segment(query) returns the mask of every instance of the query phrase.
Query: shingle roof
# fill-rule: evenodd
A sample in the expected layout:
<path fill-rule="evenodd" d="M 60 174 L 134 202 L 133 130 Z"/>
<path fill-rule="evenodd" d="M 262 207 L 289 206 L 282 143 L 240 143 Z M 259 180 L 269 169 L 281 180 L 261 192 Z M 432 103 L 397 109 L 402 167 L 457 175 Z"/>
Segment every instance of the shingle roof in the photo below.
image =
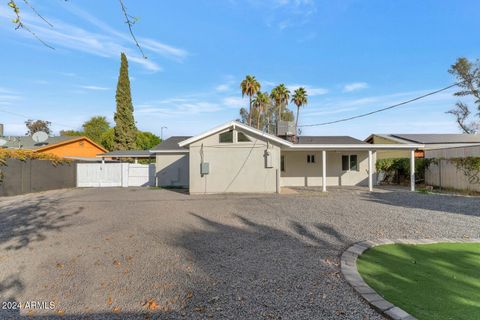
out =
<path fill-rule="evenodd" d="M 151 154 L 149 150 L 126 150 L 124 151 L 118 150 L 109 152 L 106 153 L 98 154 L 98 156 L 120 157 L 147 157 L 151 156 Z"/>
<path fill-rule="evenodd" d="M 431 144 L 454 143 L 480 143 L 480 134 L 391 134 L 391 136 L 423 144 Z"/>
<path fill-rule="evenodd" d="M 188 139 L 192 137 L 190 136 L 173 136 L 163 141 L 152 149 L 152 150 L 156 151 L 156 150 L 160 151 L 165 150 L 185 150 L 185 148 L 179 147 L 178 143 Z"/>
<path fill-rule="evenodd" d="M 365 142 L 354 138 L 349 136 L 300 136 L 299 135 L 297 144 L 366 144 Z"/>
<path fill-rule="evenodd" d="M 59 143 L 64 141 L 71 140 L 79 138 L 78 136 L 58 136 L 50 137 L 44 142 L 38 143 L 33 140 L 31 136 L 13 136 L 11 137 L 1 137 L 8 142 L 1 147 L 12 148 L 16 148 L 31 150 L 37 149 L 43 147 L 50 145 Z"/>

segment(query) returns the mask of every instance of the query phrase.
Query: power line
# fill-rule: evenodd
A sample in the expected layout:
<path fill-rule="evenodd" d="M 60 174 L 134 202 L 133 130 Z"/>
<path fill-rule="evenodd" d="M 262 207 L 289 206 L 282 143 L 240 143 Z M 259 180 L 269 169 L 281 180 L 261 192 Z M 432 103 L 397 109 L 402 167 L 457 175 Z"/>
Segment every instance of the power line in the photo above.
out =
<path fill-rule="evenodd" d="M 16 116 L 21 117 L 28 120 L 29 119 L 36 118 L 34 117 L 29 117 L 25 115 L 9 111 L 0 109 L 0 113 L 1 112 Z M 59 124 L 61 123 L 53 122 L 49 122 L 54 125 L 59 126 L 70 129 L 74 129 L 71 125 Z"/>
<path fill-rule="evenodd" d="M 305 127 L 322 126 L 342 122 L 349 121 L 355 119 L 365 117 L 377 113 L 381 112 L 398 107 L 424 98 L 441 92 L 447 90 L 460 84 L 462 82 L 457 82 L 441 89 L 434 91 L 428 93 L 406 101 L 383 108 L 379 109 L 366 113 L 350 117 L 332 121 L 315 124 L 300 125 L 297 127 Z"/>

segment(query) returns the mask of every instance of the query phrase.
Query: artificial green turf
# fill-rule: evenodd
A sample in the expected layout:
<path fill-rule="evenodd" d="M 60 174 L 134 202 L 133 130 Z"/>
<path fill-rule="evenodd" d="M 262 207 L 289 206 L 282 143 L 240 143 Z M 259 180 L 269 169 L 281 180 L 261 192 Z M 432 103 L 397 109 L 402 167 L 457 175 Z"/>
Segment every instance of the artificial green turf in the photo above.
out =
<path fill-rule="evenodd" d="M 358 269 L 364 280 L 375 290 L 387 300 L 419 319 L 433 319 L 437 320 L 448 319 L 466 319 L 471 320 L 480 319 L 480 243 L 441 243 L 426 245 L 382 245 L 368 250 L 359 257 L 357 264 Z"/>

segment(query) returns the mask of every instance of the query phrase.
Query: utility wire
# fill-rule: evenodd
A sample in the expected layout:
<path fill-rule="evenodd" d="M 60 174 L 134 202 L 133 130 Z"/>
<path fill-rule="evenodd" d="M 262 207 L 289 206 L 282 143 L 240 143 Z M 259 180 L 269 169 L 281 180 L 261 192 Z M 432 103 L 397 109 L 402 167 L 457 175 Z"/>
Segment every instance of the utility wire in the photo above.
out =
<path fill-rule="evenodd" d="M 9 111 L 0 109 L 0 112 L 6 113 L 12 115 L 26 119 L 31 119 L 35 117 L 29 117 L 25 115 Z M 71 125 L 67 125 L 55 122 L 49 122 L 54 125 L 59 126 L 70 129 L 75 130 Z"/>
<path fill-rule="evenodd" d="M 424 98 L 441 92 L 449 89 L 458 85 L 463 82 L 458 82 L 445 87 L 428 93 L 409 100 L 386 107 L 379 109 L 366 113 L 350 117 L 332 121 L 315 124 L 300 125 L 297 127 L 306 127 L 321 126 L 343 122 L 348 121 L 359 118 L 365 117 L 373 114 L 382 112 L 391 109 L 419 100 Z"/>

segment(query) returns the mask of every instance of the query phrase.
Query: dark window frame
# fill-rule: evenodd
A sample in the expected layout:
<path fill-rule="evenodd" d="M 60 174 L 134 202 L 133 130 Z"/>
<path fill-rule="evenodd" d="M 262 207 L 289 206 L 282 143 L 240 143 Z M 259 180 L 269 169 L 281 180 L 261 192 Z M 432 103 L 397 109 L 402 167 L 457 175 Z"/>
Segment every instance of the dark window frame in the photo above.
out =
<path fill-rule="evenodd" d="M 233 130 L 228 130 L 230 131 L 226 131 L 219 134 L 219 143 L 233 143 Z M 222 141 L 222 137 L 226 137 L 225 136 L 227 137 L 228 140 L 224 141 Z M 228 138 L 230 135 L 231 137 L 231 142 Z"/>
<path fill-rule="evenodd" d="M 342 155 L 342 171 L 359 171 L 358 155 L 356 154 L 351 154 L 347 155 Z"/>
<path fill-rule="evenodd" d="M 285 159 L 285 155 L 281 155 L 281 172 L 285 172 L 285 163 L 286 163 Z"/>
<path fill-rule="evenodd" d="M 246 142 L 251 142 L 250 138 L 244 133 L 240 131 L 237 131 L 237 142 L 241 143 Z M 240 140 L 240 136 L 245 137 L 243 138 L 247 140 Z"/>
<path fill-rule="evenodd" d="M 315 155 L 313 154 L 307 154 L 307 163 L 316 163 L 315 159 Z"/>

